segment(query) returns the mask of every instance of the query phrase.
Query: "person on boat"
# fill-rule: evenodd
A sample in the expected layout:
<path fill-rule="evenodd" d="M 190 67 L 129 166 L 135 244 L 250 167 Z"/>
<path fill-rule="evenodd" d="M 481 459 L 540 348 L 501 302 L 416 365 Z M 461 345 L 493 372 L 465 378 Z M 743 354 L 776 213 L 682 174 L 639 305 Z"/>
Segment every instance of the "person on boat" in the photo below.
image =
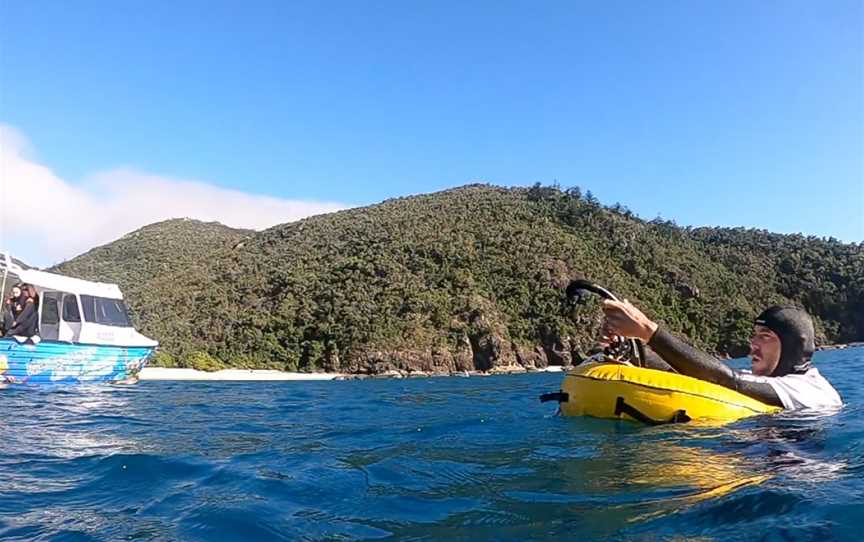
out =
<path fill-rule="evenodd" d="M 20 313 L 23 307 L 20 303 L 20 300 L 22 293 L 20 286 L 16 284 L 11 288 L 9 297 L 4 301 L 3 310 L 2 329 L 0 329 L 0 335 L 5 335 L 6 332 L 12 328 L 17 317 Z"/>
<path fill-rule="evenodd" d="M 15 336 L 32 337 L 37 334 L 38 326 L 38 294 L 34 286 L 24 284 L 21 288 L 21 294 L 19 298 L 19 305 L 21 309 L 12 322 L 10 327 L 6 330 L 6 336 Z"/>
<path fill-rule="evenodd" d="M 682 374 L 719 384 L 765 403 L 791 410 L 807 408 L 829 408 L 842 406 L 842 401 L 838 393 L 810 362 L 815 348 L 815 333 L 812 319 L 806 311 L 792 306 L 773 306 L 766 309 L 756 318 L 750 342 L 751 371 L 735 371 L 714 357 L 693 347 L 654 322 L 628 301 L 621 302 L 605 300 L 602 307 L 605 314 L 604 333 L 608 336 L 615 335 L 640 339 L 673 368 Z"/>

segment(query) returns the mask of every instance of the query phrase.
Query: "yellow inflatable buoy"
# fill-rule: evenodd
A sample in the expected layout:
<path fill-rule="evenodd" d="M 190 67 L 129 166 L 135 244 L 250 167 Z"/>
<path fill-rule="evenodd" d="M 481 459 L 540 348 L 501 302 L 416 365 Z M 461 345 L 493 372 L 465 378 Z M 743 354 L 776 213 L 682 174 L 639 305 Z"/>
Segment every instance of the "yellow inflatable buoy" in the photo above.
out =
<path fill-rule="evenodd" d="M 766 404 L 722 386 L 680 374 L 612 362 L 586 362 L 576 367 L 566 375 L 558 397 L 562 414 L 566 416 L 589 416 L 601 418 L 630 419 L 649 424 L 671 423 L 698 420 L 718 422 L 728 422 L 755 415 L 779 412 L 780 408 Z"/>

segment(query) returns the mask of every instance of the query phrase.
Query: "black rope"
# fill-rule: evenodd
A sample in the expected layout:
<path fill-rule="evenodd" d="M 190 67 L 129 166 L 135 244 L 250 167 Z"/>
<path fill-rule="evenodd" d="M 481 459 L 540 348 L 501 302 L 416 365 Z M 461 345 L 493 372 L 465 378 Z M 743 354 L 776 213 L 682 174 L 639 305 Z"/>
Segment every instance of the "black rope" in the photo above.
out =
<path fill-rule="evenodd" d="M 618 397 L 616 403 L 614 414 L 619 417 L 622 414 L 626 414 L 632 418 L 648 425 L 660 425 L 672 423 L 685 423 L 691 421 L 691 418 L 687 415 L 685 410 L 677 410 L 669 420 L 656 420 L 649 417 L 631 405 L 627 404 L 623 397 Z"/>

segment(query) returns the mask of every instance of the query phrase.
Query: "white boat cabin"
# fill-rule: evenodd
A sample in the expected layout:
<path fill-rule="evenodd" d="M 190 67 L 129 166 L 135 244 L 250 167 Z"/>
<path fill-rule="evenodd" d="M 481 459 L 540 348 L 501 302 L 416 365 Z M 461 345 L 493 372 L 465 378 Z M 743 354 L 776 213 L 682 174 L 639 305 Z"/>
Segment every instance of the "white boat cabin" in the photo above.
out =
<path fill-rule="evenodd" d="M 3 300 L 7 298 L 13 284 L 24 283 L 34 286 L 39 295 L 39 337 L 43 340 L 49 340 L 76 343 L 130 347 L 155 347 L 158 343 L 136 331 L 132 324 L 119 287 L 115 284 L 88 281 L 24 267 L 7 255 L 0 259 L 0 273 L 3 277 Z"/>

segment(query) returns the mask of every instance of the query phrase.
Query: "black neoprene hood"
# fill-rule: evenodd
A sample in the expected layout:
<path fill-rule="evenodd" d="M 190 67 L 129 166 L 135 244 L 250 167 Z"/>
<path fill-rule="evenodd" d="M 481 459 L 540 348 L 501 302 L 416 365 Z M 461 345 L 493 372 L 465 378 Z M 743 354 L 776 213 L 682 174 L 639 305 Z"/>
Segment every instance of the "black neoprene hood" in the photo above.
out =
<path fill-rule="evenodd" d="M 802 374 L 810 368 L 810 361 L 815 350 L 815 333 L 812 320 L 806 311 L 797 307 L 787 306 L 773 306 L 764 310 L 755 320 L 755 324 L 766 327 L 779 336 L 781 343 L 781 354 L 779 362 L 770 376 L 777 377 L 793 373 Z"/>

